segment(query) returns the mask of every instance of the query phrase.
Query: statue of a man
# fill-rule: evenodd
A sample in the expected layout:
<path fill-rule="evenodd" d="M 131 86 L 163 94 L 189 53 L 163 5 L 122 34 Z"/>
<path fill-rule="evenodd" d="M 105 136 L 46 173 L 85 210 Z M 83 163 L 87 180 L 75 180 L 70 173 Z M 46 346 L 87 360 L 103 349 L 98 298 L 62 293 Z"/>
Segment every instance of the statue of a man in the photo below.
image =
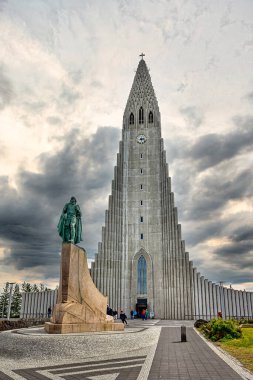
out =
<path fill-rule="evenodd" d="M 82 239 L 82 230 L 81 213 L 79 205 L 78 205 L 75 197 L 71 197 L 70 202 L 65 205 L 62 213 L 57 227 L 59 234 L 62 238 L 63 242 L 67 242 L 75 244 L 79 243 Z"/>

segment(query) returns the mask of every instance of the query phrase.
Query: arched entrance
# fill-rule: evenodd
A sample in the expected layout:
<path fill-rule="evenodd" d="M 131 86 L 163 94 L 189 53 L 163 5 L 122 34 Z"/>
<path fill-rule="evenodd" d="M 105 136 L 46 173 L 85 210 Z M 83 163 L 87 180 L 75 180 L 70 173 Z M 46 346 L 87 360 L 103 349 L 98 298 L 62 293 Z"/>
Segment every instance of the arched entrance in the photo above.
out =
<path fill-rule="evenodd" d="M 153 268 L 152 259 L 148 253 L 142 248 L 134 257 L 132 261 L 132 268 L 131 291 L 131 309 L 136 311 L 140 316 L 142 311 L 148 309 L 149 312 L 153 312 L 154 298 L 153 273 Z"/>

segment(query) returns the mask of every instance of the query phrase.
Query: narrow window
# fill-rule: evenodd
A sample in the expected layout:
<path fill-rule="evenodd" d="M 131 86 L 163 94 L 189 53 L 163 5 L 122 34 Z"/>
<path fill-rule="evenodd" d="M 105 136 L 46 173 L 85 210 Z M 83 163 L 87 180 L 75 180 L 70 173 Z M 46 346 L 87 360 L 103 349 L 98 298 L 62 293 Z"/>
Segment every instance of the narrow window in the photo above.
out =
<path fill-rule="evenodd" d="M 144 122 L 144 112 L 142 106 L 139 110 L 139 124 L 143 124 Z"/>
<path fill-rule="evenodd" d="M 149 123 L 153 123 L 153 114 L 151 110 L 149 113 Z"/>
<path fill-rule="evenodd" d="M 143 156 L 143 153 L 140 153 L 140 157 L 142 160 Z"/>
<path fill-rule="evenodd" d="M 140 221 L 142 224 L 143 220 L 143 216 L 140 217 Z"/>
<path fill-rule="evenodd" d="M 129 119 L 129 124 L 132 125 L 134 124 L 134 117 L 133 113 L 131 113 Z"/>
<path fill-rule="evenodd" d="M 137 290 L 138 294 L 147 294 L 147 264 L 145 258 L 142 256 L 141 256 L 138 261 L 137 272 L 138 270 L 138 286 Z"/>
<path fill-rule="evenodd" d="M 143 189 L 143 185 L 141 183 L 140 188 L 142 191 Z"/>
<path fill-rule="evenodd" d="M 141 207 L 143 205 L 143 201 L 141 199 L 140 203 Z"/>
<path fill-rule="evenodd" d="M 142 232 L 140 236 L 141 240 L 143 240 L 143 234 Z"/>
<path fill-rule="evenodd" d="M 141 167 L 140 172 L 142 175 L 143 173 L 143 169 Z"/>

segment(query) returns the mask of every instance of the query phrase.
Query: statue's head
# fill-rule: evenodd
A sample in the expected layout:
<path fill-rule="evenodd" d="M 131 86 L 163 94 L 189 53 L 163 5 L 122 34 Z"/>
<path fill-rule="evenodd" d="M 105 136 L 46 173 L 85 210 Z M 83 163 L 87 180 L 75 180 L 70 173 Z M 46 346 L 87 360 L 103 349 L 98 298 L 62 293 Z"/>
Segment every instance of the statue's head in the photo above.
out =
<path fill-rule="evenodd" d="M 73 195 L 70 200 L 70 203 L 75 204 L 77 202 L 75 197 Z"/>

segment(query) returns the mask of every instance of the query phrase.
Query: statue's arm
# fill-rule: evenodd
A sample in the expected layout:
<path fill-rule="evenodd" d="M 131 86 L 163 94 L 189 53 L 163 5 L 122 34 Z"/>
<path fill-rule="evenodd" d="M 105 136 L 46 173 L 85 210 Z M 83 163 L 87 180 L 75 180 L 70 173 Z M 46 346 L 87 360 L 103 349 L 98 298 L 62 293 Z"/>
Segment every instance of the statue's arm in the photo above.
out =
<path fill-rule="evenodd" d="M 81 216 L 81 211 L 79 205 L 76 205 L 76 209 L 75 207 L 76 212 L 76 216 L 80 218 Z"/>

